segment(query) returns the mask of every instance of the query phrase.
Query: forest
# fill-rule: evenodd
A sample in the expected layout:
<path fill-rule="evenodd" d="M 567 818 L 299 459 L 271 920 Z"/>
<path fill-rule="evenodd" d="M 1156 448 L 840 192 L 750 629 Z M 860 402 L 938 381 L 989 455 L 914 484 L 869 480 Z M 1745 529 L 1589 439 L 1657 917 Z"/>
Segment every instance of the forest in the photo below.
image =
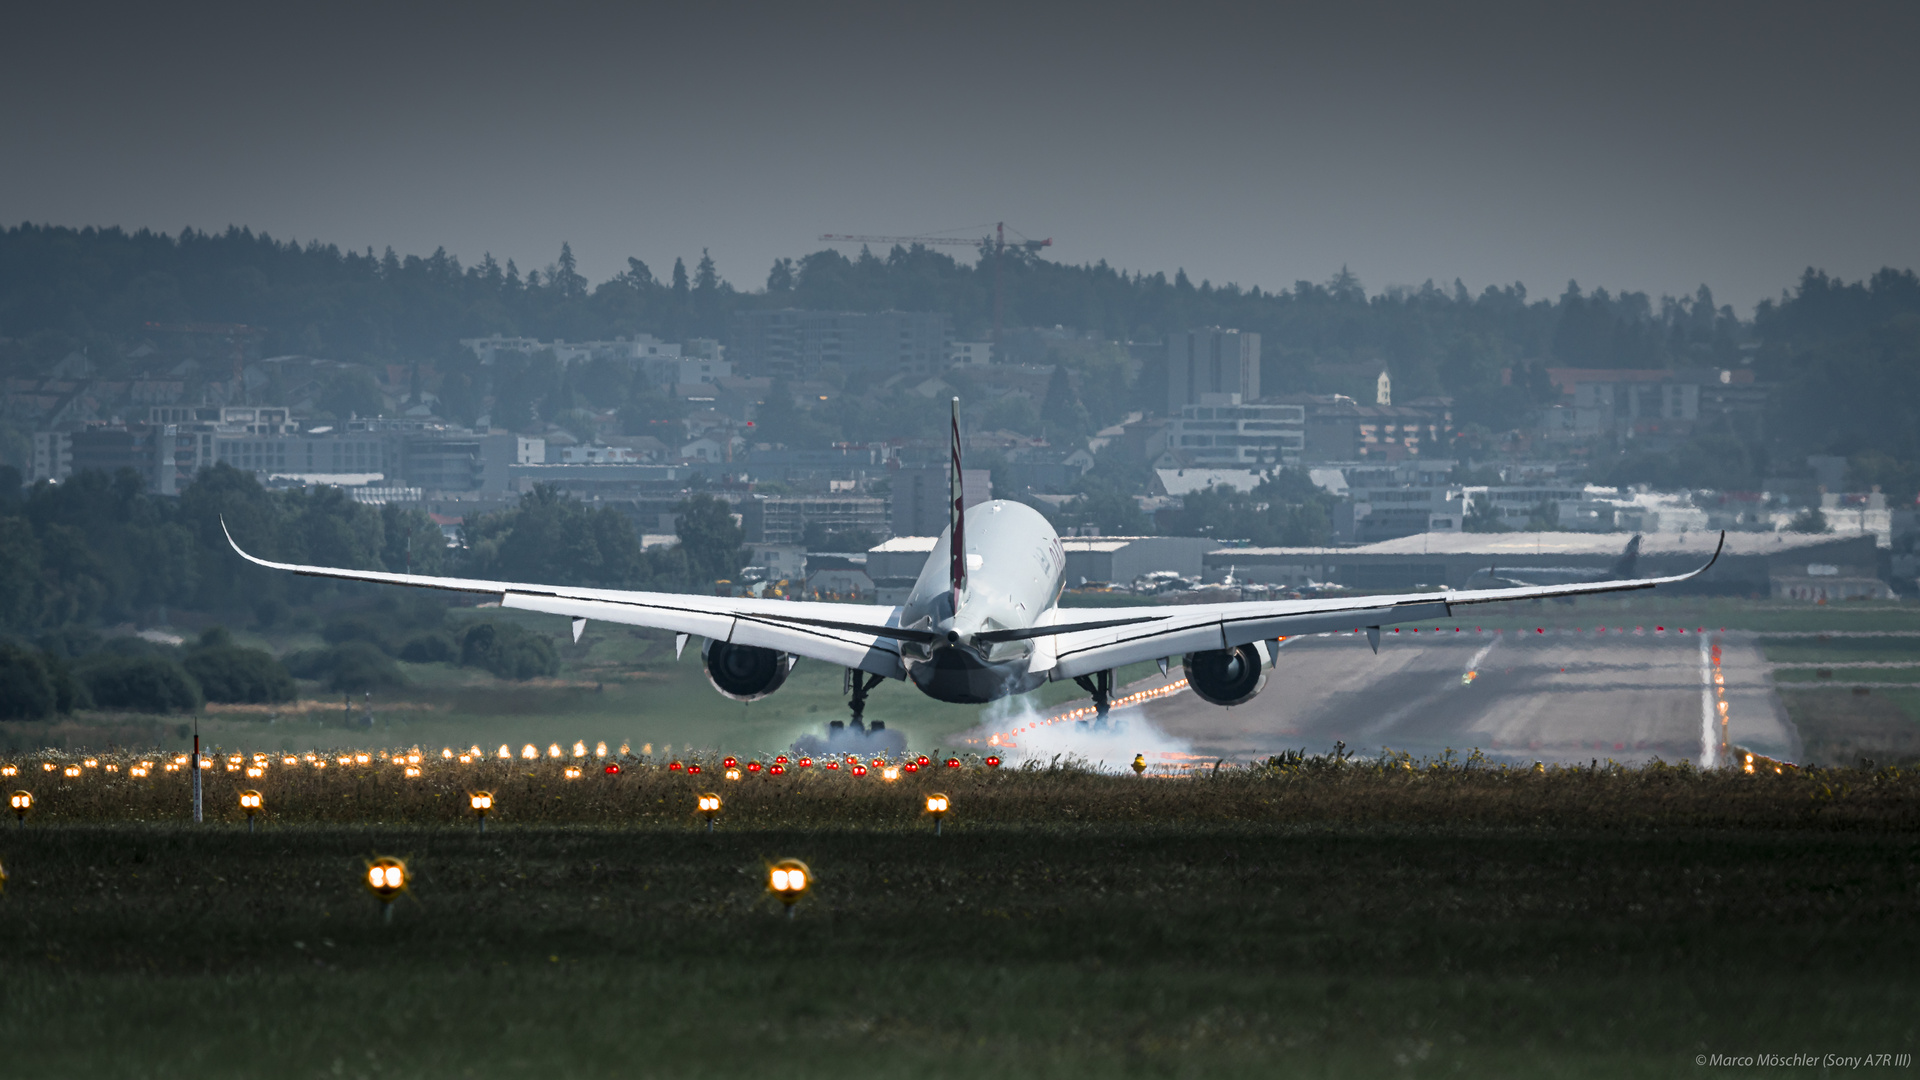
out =
<path fill-rule="evenodd" d="M 1593 480 L 1750 491 L 1770 476 L 1799 475 L 1809 454 L 1840 454 L 1852 463 L 1851 489 L 1877 484 L 1902 503 L 1920 491 L 1920 284 L 1912 270 L 1887 269 L 1852 283 L 1814 269 L 1744 320 L 1705 286 L 1680 298 L 1568 284 L 1555 296 L 1534 296 L 1520 283 L 1471 291 L 1460 281 L 1370 291 L 1344 266 L 1324 280 L 1271 289 L 1088 264 L 1053 263 L 1016 247 L 1005 254 L 1007 326 L 1072 328 L 1110 345 L 1052 353 L 1059 368 L 1038 409 L 1021 400 L 968 420 L 1071 444 L 1134 409 L 1159 411 L 1162 383 L 1149 346 L 1170 330 L 1206 324 L 1261 332 L 1266 393 L 1345 392 L 1362 399 L 1381 368 L 1392 374 L 1396 402 L 1438 395 L 1450 398 L 1462 456 L 1485 459 L 1501 452 L 1500 434 L 1524 429 L 1537 408 L 1559 398 L 1547 367 L 1636 368 L 1747 367 L 1774 392 L 1764 438 L 1704 430 L 1674 454 L 1631 456 L 1625 447 L 1601 448 L 1588 469 Z M 368 363 L 429 365 L 438 373 L 443 414 L 470 424 L 488 399 L 508 422 L 574 424 L 584 408 L 618 409 L 624 432 L 643 435 L 677 420 L 678 405 L 614 365 L 564 370 L 535 356 L 484 373 L 457 339 L 493 333 L 584 341 L 645 332 L 669 341 L 726 337 L 732 314 L 755 309 L 928 310 L 949 314 L 958 339 L 987 337 L 992 321 L 992 252 L 984 248 L 970 261 L 918 246 L 847 256 L 831 249 L 777 261 L 753 288 L 732 285 L 707 254 L 659 273 L 635 257 L 621 273 L 596 285 L 581 275 L 567 243 L 547 266 L 527 269 L 486 256 L 468 266 L 442 249 L 424 257 L 283 240 L 250 231 L 162 233 L 24 224 L 0 231 L 0 372 L 38 375 L 78 348 L 108 377 L 129 372 L 148 323 L 217 321 L 260 327 L 262 355 L 297 354 Z M 941 408 L 901 386 L 860 386 L 829 402 L 802 406 L 781 386 L 768 399 L 759 435 L 791 446 L 937 435 Z M 343 375 L 325 403 L 343 410 L 367 409 L 371 388 Z M 948 376 L 970 402 L 966 374 Z M 1130 356 L 1125 343 L 1150 343 Z"/>

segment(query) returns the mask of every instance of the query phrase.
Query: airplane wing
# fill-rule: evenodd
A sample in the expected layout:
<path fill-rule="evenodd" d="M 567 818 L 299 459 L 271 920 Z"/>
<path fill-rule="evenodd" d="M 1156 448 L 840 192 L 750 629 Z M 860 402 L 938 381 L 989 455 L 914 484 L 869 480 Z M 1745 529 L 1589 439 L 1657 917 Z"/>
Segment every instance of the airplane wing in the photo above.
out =
<path fill-rule="evenodd" d="M 906 676 L 899 654 L 899 641 L 933 641 L 932 632 L 898 627 L 899 607 L 625 591 L 404 574 L 279 563 L 259 558 L 240 548 L 228 531 L 227 538 L 237 553 L 256 565 L 306 576 L 496 595 L 502 607 L 561 615 L 574 619 L 575 637 L 587 619 L 660 629 L 743 645 L 773 649 L 897 679 Z"/>
<path fill-rule="evenodd" d="M 1465 591 L 1191 605 L 1053 610 L 1052 616 L 1060 628 L 1033 652 L 1031 669 L 1061 679 L 1192 652 L 1223 649 L 1296 634 L 1367 629 L 1376 635 L 1380 626 L 1451 618 L 1455 609 L 1467 605 L 1645 589 L 1684 581 L 1704 573 L 1718 558 L 1726 540 L 1724 531 L 1710 560 L 1689 573 L 1663 577 Z"/>

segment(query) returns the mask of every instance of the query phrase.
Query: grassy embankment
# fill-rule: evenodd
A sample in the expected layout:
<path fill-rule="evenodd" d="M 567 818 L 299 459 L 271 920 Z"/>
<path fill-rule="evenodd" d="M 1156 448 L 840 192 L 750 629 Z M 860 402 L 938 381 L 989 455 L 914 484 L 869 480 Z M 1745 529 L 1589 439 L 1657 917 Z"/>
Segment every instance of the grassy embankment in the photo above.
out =
<path fill-rule="evenodd" d="M 88 770 L 77 781 L 39 781 L 44 811 L 0 838 L 9 884 L 0 908 L 0 1042 L 18 1075 L 214 1076 L 895 1075 L 1675 1075 L 1701 1053 L 1906 1051 L 1920 1034 L 1920 778 L 1894 770 L 1709 776 L 1682 769 L 1521 771 L 1312 761 L 1183 781 L 971 768 L 885 783 L 819 773 L 727 783 L 639 766 L 564 781 L 557 765 L 428 765 L 415 781 L 391 764 L 348 769 L 276 764 L 258 781 L 216 770 L 206 792 L 216 822 L 183 825 L 185 777 Z M 417 882 L 387 926 L 357 882 L 372 854 L 405 856 Z M 817 886 L 789 922 L 762 890 L 768 862 L 789 855 L 810 862 Z M 481 837 L 461 810 L 466 790 L 484 782 L 501 796 L 497 822 Z M 259 835 L 247 835 L 232 800 L 242 782 L 267 792 L 269 815 Z M 690 814 L 693 793 L 719 787 L 728 807 L 710 836 Z M 955 811 L 938 839 L 917 809 L 932 787 L 953 795 Z"/>

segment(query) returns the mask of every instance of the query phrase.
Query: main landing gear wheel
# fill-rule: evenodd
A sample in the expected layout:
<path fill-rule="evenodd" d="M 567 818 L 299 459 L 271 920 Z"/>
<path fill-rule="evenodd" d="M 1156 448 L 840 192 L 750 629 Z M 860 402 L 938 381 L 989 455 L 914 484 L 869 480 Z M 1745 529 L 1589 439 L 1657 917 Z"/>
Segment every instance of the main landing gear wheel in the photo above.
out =
<path fill-rule="evenodd" d="M 863 722 L 864 709 L 868 693 L 884 679 L 881 675 L 869 675 L 857 669 L 850 668 L 845 671 L 843 691 L 851 695 L 850 705 L 851 715 L 850 722 L 833 721 L 828 724 L 828 738 L 829 742 L 848 737 L 850 727 L 853 738 L 885 731 L 885 722 L 876 720 L 869 726 Z"/>

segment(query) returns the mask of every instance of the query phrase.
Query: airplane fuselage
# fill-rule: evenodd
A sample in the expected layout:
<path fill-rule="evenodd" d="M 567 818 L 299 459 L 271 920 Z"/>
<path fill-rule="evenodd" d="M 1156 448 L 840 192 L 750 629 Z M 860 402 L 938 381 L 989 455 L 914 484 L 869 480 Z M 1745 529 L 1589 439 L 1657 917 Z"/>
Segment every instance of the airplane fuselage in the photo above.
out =
<path fill-rule="evenodd" d="M 903 607 L 899 624 L 904 627 L 933 630 L 946 640 L 929 645 L 902 643 L 902 659 L 912 682 L 926 695 L 950 703 L 982 703 L 1033 690 L 1047 682 L 1047 674 L 1029 671 L 1033 642 L 974 643 L 973 636 L 986 631 L 1030 628 L 1049 616 L 1060 596 L 1064 579 L 1064 552 L 1057 533 L 1042 515 L 1022 503 L 994 499 L 966 510 L 963 533 L 967 572 L 956 613 L 949 575 L 950 529 L 938 539 Z"/>

